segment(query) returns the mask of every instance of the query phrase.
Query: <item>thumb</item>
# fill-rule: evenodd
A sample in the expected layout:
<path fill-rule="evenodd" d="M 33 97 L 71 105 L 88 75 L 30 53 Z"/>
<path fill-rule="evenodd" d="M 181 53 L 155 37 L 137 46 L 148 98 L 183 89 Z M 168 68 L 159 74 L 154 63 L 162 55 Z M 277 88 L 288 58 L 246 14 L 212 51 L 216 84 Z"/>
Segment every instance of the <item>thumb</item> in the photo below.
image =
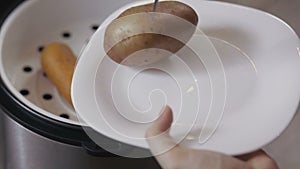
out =
<path fill-rule="evenodd" d="M 170 107 L 166 106 L 159 118 L 150 126 L 146 132 L 146 137 L 151 151 L 162 167 L 167 166 L 168 166 L 168 161 L 170 161 L 171 156 L 175 154 L 181 153 L 182 149 L 175 143 L 169 134 L 169 132 L 171 125 L 173 121 L 173 113 Z"/>
<path fill-rule="evenodd" d="M 176 146 L 176 144 L 171 137 L 170 138 L 169 132 L 173 119 L 173 114 L 171 108 L 168 106 L 166 106 L 158 119 L 150 126 L 146 132 L 146 137 L 151 151 L 154 156 L 159 155 L 166 152 Z"/>
<path fill-rule="evenodd" d="M 155 137 L 165 132 L 167 135 L 169 131 L 168 131 L 171 126 L 171 125 L 173 121 L 173 114 L 171 108 L 168 106 L 166 106 L 162 112 L 160 116 L 148 129 L 146 133 L 146 138 Z"/>

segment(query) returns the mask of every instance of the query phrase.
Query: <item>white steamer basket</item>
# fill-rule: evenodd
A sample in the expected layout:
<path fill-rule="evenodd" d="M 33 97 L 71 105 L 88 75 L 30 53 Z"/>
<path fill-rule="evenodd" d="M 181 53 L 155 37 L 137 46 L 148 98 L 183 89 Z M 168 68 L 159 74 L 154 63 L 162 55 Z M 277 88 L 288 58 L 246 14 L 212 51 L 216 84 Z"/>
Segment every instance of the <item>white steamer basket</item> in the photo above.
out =
<path fill-rule="evenodd" d="M 0 62 L 1 76 L 5 84 L 13 94 L 15 96 L 31 108 L 44 115 L 61 121 L 73 124 L 79 124 L 73 109 L 68 104 L 59 94 L 55 88 L 43 72 L 40 62 L 40 52 L 44 46 L 52 42 L 63 42 L 70 46 L 77 57 L 82 48 L 89 38 L 105 18 L 113 11 L 129 1 L 117 1 L 117 0 L 106 2 L 95 0 L 81 1 L 83 0 L 46 0 L 44 1 L 32 0 L 26 2 L 13 12 L 2 28 L 0 42 L 1 58 Z"/>

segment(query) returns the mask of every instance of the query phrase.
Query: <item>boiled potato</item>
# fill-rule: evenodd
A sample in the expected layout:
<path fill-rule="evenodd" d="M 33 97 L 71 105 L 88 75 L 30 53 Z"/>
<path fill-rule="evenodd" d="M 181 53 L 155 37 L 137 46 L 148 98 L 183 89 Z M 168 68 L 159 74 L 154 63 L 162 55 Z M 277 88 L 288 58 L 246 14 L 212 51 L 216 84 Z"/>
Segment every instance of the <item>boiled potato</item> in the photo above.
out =
<path fill-rule="evenodd" d="M 156 12 L 153 12 L 153 4 L 149 4 L 133 7 L 126 10 L 122 13 L 107 26 L 104 39 L 104 48 L 108 56 L 113 60 L 118 63 L 129 66 L 139 66 L 156 62 L 180 50 L 191 37 L 195 31 L 198 21 L 198 17 L 195 11 L 189 6 L 180 2 L 174 1 L 162 1 L 157 4 Z M 169 55 L 164 52 L 158 52 L 161 50 L 169 51 Z"/>

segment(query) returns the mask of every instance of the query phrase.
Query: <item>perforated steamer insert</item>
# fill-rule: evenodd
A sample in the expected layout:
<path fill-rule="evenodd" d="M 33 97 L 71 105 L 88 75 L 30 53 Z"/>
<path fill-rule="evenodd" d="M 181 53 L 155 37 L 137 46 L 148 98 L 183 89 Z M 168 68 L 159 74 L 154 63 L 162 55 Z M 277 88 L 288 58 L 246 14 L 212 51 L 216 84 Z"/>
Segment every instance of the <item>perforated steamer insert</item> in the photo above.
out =
<path fill-rule="evenodd" d="M 76 56 L 79 56 L 81 50 L 88 40 L 98 27 L 101 22 L 109 13 L 103 12 L 101 5 L 94 7 L 90 5 L 84 5 L 80 3 L 81 8 L 68 4 L 68 1 L 56 1 L 61 5 L 57 5 L 53 2 L 37 2 L 27 3 L 17 9 L 17 13 L 9 22 L 11 23 L 5 25 L 2 32 L 3 37 L 1 54 L 2 58 L 1 63 L 3 66 L 1 69 L 1 76 L 4 82 L 14 95 L 28 106 L 47 116 L 69 123 L 77 123 L 77 118 L 73 109 L 60 95 L 53 84 L 48 80 L 47 75 L 42 71 L 40 60 L 42 49 L 48 44 L 52 42 L 61 42 L 67 44 L 72 50 Z M 87 4 L 101 4 L 93 2 Z M 56 10 L 48 10 L 52 8 Z"/>
<path fill-rule="evenodd" d="M 98 23 L 91 21 L 90 25 L 87 23 L 83 25 L 73 25 L 73 27 L 68 27 L 58 30 L 51 35 L 45 34 L 44 41 L 42 40 L 35 43 L 28 48 L 28 53 L 20 62 L 11 76 L 11 80 L 14 86 L 20 93 L 23 97 L 40 108 L 55 115 L 59 116 L 63 118 L 72 120 L 77 121 L 75 113 L 73 109 L 58 92 L 56 88 L 48 79 L 46 73 L 44 73 L 39 62 L 41 53 L 44 47 L 51 41 L 56 42 L 62 42 L 68 44 L 72 49 L 75 52 L 76 56 L 79 56 L 80 50 L 80 45 L 86 43 L 94 31 L 98 28 Z"/>

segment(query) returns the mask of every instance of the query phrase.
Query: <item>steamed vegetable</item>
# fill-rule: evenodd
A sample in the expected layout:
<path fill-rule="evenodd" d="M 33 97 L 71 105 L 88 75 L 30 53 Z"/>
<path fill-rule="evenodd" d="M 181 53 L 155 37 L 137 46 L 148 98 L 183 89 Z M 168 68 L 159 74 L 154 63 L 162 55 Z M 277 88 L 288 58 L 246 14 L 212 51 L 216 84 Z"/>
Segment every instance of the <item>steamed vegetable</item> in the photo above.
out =
<path fill-rule="evenodd" d="M 56 87 L 61 95 L 72 105 L 71 94 L 71 84 L 74 71 L 76 62 L 76 58 L 72 51 L 71 50 L 67 45 L 60 43 L 52 43 L 48 45 L 43 49 L 41 60 L 42 66 L 42 67 L 44 71 L 49 79 Z"/>

